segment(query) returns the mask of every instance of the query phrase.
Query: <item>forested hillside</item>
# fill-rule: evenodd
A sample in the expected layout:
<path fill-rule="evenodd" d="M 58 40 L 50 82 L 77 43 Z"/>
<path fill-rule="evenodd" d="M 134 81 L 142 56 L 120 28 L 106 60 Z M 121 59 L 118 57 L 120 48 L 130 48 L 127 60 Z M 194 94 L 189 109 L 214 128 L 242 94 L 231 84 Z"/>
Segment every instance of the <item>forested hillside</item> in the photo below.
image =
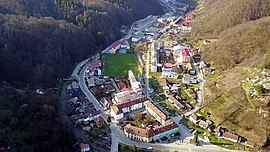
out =
<path fill-rule="evenodd" d="M 42 96 L 35 93 L 33 88 L 39 87 L 46 88 L 55 88 L 60 78 L 68 78 L 76 64 L 82 60 L 101 50 L 109 44 L 117 39 L 121 37 L 120 28 L 123 24 L 130 25 L 133 21 L 150 15 L 162 13 L 162 9 L 159 3 L 155 0 L 124 0 L 120 1 L 90 0 L 0 0 L 0 108 L 0 146 L 1 150 L 36 152 L 41 151 L 47 152 L 52 151 L 62 152 L 72 151 L 72 146 L 76 141 L 72 133 L 72 126 L 58 117 L 57 104 L 59 96 L 57 91 L 52 93 L 48 91 Z"/>
<path fill-rule="evenodd" d="M 18 90 L 6 83 L 0 82 L 0 87 L 0 143 L 1 151 L 9 148 L 9 151 L 35 152 L 37 151 L 41 152 L 58 151 L 72 151 L 72 145 L 76 142 L 72 134 L 71 124 L 65 122 L 61 122 L 58 117 L 56 111 L 56 107 L 55 105 L 58 99 L 58 97 L 52 94 L 49 94 L 45 96 L 40 96 L 36 94 L 30 90 Z"/>
<path fill-rule="evenodd" d="M 154 0 L 134 0 L 132 1 L 126 0 L 114 2 L 99 0 L 17 0 L 2 0 L 0 3 L 0 20 L 1 24 L 0 47 L 0 69 L 0 79 L 11 82 L 28 83 L 32 85 L 51 86 L 57 84 L 57 78 L 61 78 L 68 77 L 76 63 L 86 58 L 100 50 L 121 36 L 119 28 L 123 23 L 127 25 L 138 19 L 148 16 L 150 14 L 158 14 L 162 13 L 162 7 Z"/>

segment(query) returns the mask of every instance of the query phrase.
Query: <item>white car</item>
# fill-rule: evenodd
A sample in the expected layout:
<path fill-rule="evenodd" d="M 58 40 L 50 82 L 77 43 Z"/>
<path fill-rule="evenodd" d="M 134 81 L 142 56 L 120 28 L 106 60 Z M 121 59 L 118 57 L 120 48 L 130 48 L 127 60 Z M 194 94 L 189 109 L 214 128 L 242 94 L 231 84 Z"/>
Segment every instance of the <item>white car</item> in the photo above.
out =
<path fill-rule="evenodd" d="M 153 147 L 149 147 L 146 149 L 151 150 L 153 149 Z"/>

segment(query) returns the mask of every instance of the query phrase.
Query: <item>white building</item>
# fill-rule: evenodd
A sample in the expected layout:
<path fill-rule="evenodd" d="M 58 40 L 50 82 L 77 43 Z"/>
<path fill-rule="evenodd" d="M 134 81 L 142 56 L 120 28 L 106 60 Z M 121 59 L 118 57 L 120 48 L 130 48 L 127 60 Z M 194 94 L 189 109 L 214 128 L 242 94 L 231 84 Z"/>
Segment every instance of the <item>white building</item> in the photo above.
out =
<path fill-rule="evenodd" d="M 130 82 L 132 90 L 135 91 L 136 91 L 140 90 L 141 86 L 141 83 L 138 81 L 137 80 L 133 72 L 131 71 L 133 70 L 129 70 L 128 73 L 128 78 Z"/>
<path fill-rule="evenodd" d="M 118 121 L 123 118 L 124 118 L 124 114 L 140 109 L 144 107 L 144 104 L 143 103 L 148 99 L 144 97 L 134 100 L 129 100 L 121 103 L 115 104 L 115 105 L 111 107 L 111 115 L 114 119 L 114 120 Z"/>
<path fill-rule="evenodd" d="M 150 47 L 151 53 L 150 51 L 151 55 L 151 72 L 157 72 L 158 57 L 157 48 L 155 41 L 151 43 L 151 49 Z"/>

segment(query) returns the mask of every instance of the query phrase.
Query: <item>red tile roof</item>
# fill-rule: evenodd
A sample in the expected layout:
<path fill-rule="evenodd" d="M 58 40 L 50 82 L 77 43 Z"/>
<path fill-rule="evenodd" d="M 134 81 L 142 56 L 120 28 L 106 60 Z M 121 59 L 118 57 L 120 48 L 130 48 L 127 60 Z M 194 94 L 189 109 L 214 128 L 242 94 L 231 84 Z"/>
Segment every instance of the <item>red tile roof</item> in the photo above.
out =
<path fill-rule="evenodd" d="M 98 60 L 94 61 L 93 62 L 89 64 L 88 69 L 89 70 L 92 72 L 94 72 L 96 69 L 97 68 L 101 66 L 101 65 L 100 61 L 96 61 Z"/>
<path fill-rule="evenodd" d="M 170 63 L 165 63 L 164 66 L 166 68 L 172 68 L 173 65 Z"/>
<path fill-rule="evenodd" d="M 189 50 L 187 48 L 183 48 L 185 49 L 182 49 L 182 55 L 185 56 L 189 56 Z"/>
<path fill-rule="evenodd" d="M 166 121 L 165 125 L 155 127 L 153 130 L 156 136 L 157 133 L 158 134 L 162 133 L 167 131 L 178 127 L 178 125 L 174 122 L 171 120 L 167 120 L 169 121 Z"/>
<path fill-rule="evenodd" d="M 89 144 L 80 143 L 80 148 L 83 149 L 90 148 Z"/>
<path fill-rule="evenodd" d="M 120 41 L 118 41 L 114 42 L 113 44 L 111 44 L 110 48 L 114 48 L 118 47 L 121 43 Z"/>

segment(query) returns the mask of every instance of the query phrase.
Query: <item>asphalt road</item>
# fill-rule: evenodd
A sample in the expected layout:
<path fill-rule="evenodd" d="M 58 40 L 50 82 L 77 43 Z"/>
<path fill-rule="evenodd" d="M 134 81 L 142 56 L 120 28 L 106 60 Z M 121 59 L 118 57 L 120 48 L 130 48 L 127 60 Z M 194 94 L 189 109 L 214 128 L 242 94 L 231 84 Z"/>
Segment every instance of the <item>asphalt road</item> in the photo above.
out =
<path fill-rule="evenodd" d="M 104 120 L 107 121 L 108 116 L 106 115 L 103 107 L 99 102 L 89 90 L 86 84 L 85 79 L 85 74 L 87 67 L 88 69 L 88 64 L 84 64 L 86 65 L 81 69 L 78 77 L 79 85 L 82 91 L 86 96 L 88 99 L 88 100 L 92 102 L 96 110 L 100 110 L 101 111 L 101 115 Z"/>
<path fill-rule="evenodd" d="M 223 152 L 227 151 L 229 152 L 231 150 L 223 150 L 225 149 L 209 146 L 196 146 L 192 144 L 176 144 L 172 143 L 168 144 L 158 143 L 148 143 L 135 141 L 130 139 L 126 137 L 121 129 L 116 125 L 114 124 L 110 126 L 111 130 L 112 141 L 111 152 L 117 152 L 118 150 L 118 143 L 123 143 L 129 145 L 136 145 L 137 147 L 146 148 L 151 147 L 154 149 L 163 150 L 167 150 L 183 152 L 188 152 L 186 151 L 193 152 Z"/>

